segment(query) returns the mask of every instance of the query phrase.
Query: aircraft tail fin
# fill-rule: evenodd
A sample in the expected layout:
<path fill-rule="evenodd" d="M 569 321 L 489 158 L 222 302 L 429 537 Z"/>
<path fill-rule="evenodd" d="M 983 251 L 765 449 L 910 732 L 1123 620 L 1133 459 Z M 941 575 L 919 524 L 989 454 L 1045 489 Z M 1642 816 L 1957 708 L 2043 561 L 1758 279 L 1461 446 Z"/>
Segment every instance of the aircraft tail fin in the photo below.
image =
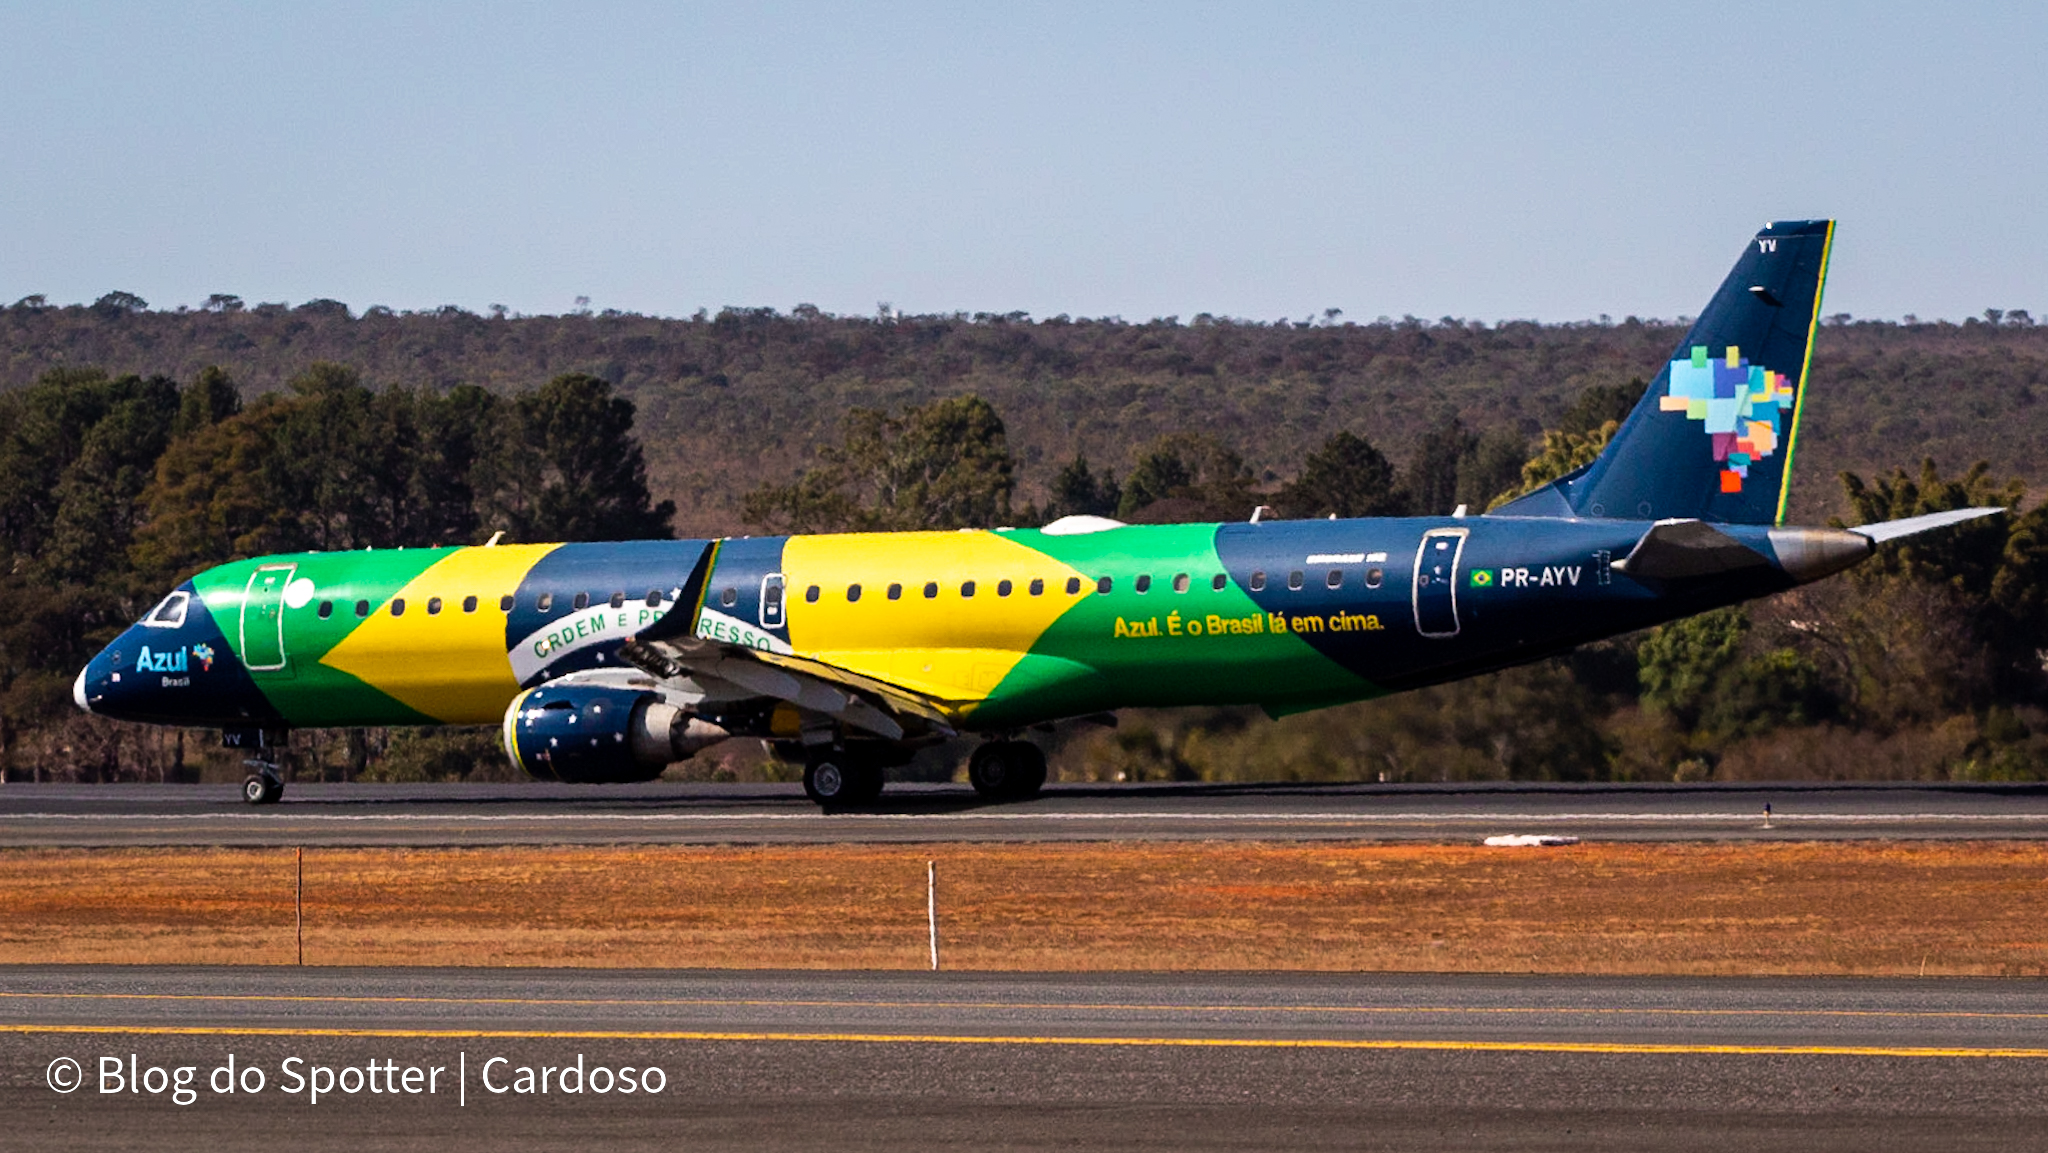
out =
<path fill-rule="evenodd" d="M 1682 343 L 1599 457 L 1590 465 L 1496 510 L 1496 514 L 1657 519 L 1684 518 L 1721 523 L 1782 524 L 1834 226 L 1831 220 L 1772 223 L 1757 233 Z"/>

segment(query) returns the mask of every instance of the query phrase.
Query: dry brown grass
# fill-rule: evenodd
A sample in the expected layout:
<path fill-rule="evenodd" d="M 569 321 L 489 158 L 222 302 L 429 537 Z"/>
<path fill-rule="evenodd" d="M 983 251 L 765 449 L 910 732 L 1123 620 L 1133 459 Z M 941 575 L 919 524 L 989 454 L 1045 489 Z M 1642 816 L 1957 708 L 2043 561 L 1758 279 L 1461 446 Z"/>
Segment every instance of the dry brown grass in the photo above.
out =
<path fill-rule="evenodd" d="M 939 862 L 942 948 L 949 969 L 1281 969 L 1719 974 L 2026 974 L 2048 973 L 2048 845 L 2026 842 L 1852 844 L 1598 844 L 1548 850 L 1369 844 L 1071 844 L 901 846 L 318 849 L 306 853 L 306 960 L 314 964 L 913 968 L 925 965 L 925 860 Z M 291 850 L 165 849 L 0 851 L 0 962 L 281 964 L 294 959 Z"/>

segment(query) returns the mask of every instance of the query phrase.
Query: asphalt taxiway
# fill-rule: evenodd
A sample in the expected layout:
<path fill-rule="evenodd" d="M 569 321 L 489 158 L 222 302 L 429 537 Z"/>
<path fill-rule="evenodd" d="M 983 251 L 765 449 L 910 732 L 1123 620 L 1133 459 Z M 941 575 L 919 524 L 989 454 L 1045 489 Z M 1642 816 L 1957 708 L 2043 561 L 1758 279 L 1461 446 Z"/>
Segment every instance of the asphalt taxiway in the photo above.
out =
<path fill-rule="evenodd" d="M 245 807 L 232 785 L 0 785 L 0 844 L 16 846 L 605 844 L 610 843 L 816 843 L 1163 840 L 1469 840 L 1502 833 L 1556 834 L 1603 840 L 2048 839 L 2048 786 L 2037 784 L 1843 784 L 1693 785 L 1481 783 L 1429 785 L 1056 784 L 1028 803 L 986 804 L 961 785 L 892 785 L 880 804 L 862 813 L 821 813 L 795 785 L 650 784 L 641 786 L 292 784 L 278 806 Z"/>
<path fill-rule="evenodd" d="M 302 1148 L 593 1146 L 612 1148 L 1571 1148 L 2023 1149 L 2048 1147 L 2048 983 L 1985 981 L 1593 979 L 1358 975 L 1030 975 L 287 969 L 0 968 L 0 1131 L 45 1150 L 111 1147 Z M 403 1069 L 438 1070 L 432 1090 L 393 1091 Z M 520 1069 L 553 1070 L 550 1092 L 517 1092 Z M 625 1094 L 616 1072 L 630 1068 L 643 1088 L 657 1068 L 662 1089 Z M 189 1066 L 194 1100 L 180 1106 L 167 1086 Z M 238 1092 L 207 1085 L 233 1054 Z M 309 1099 L 316 1066 L 335 1079 L 320 1101 Z M 563 1091 L 560 1071 L 574 1066 L 580 1091 Z M 362 1070 L 383 1067 L 383 1092 Z"/>

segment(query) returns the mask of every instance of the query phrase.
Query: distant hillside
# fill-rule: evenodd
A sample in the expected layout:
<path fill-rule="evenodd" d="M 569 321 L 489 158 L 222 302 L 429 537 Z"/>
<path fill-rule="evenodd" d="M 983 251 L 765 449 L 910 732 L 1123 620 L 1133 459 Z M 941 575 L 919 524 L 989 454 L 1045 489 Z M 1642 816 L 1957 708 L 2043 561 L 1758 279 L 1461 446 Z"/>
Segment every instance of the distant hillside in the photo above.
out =
<path fill-rule="evenodd" d="M 94 306 L 0 308 L 0 387 L 19 387 L 55 365 L 191 379 L 207 364 L 224 366 L 248 396 L 275 388 L 316 360 L 356 365 L 368 382 L 529 389 L 562 372 L 583 371 L 609 379 L 637 404 L 655 495 L 677 501 L 679 533 L 735 532 L 741 495 L 761 482 L 787 480 L 820 444 L 834 440 L 849 406 L 898 407 L 972 389 L 996 405 L 1025 469 L 1020 497 L 1035 497 L 1060 463 L 1079 452 L 1124 474 L 1141 445 L 1168 431 L 1210 431 L 1238 448 L 1263 479 L 1290 477 L 1305 454 L 1341 428 L 1367 436 L 1399 464 L 1429 424 L 1453 411 L 1475 430 L 1505 425 L 1529 436 L 1554 423 L 1585 388 L 1652 376 L 1683 334 L 1673 323 L 1483 325 L 1409 320 L 1368 324 L 1270 325 L 1197 317 L 1192 323 L 991 316 L 834 317 L 811 310 L 732 309 L 682 320 L 618 314 L 499 318 L 446 309 L 434 313 L 353 315 L 334 301 L 211 312 L 150 311 L 117 294 Z M 1794 515 L 1809 521 L 1839 510 L 1838 470 L 1874 471 L 1932 456 L 1949 472 L 1980 459 L 2042 491 L 2048 423 L 2048 329 L 2021 318 L 1951 324 L 1849 323 L 1822 328 L 1800 449 Z"/>

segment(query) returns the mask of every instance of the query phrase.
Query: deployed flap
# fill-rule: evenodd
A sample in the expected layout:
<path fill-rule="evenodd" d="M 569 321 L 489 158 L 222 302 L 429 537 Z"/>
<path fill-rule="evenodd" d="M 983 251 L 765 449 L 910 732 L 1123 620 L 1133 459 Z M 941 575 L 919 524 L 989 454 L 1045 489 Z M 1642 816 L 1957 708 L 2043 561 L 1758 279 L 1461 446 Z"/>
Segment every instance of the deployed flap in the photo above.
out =
<path fill-rule="evenodd" d="M 1613 568 L 1632 577 L 1666 580 L 1705 576 L 1770 565 L 1770 559 L 1708 524 L 1698 520 L 1678 519 L 1657 522 L 1637 543 L 1626 558 L 1613 564 Z"/>
<path fill-rule="evenodd" d="M 663 679 L 689 677 L 713 689 L 718 682 L 750 694 L 781 699 L 893 741 L 902 739 L 907 731 L 903 721 L 910 718 L 918 728 L 952 734 L 953 710 L 949 705 L 820 662 L 697 638 L 650 641 L 643 638 L 627 642 L 619 651 L 634 666 Z"/>

